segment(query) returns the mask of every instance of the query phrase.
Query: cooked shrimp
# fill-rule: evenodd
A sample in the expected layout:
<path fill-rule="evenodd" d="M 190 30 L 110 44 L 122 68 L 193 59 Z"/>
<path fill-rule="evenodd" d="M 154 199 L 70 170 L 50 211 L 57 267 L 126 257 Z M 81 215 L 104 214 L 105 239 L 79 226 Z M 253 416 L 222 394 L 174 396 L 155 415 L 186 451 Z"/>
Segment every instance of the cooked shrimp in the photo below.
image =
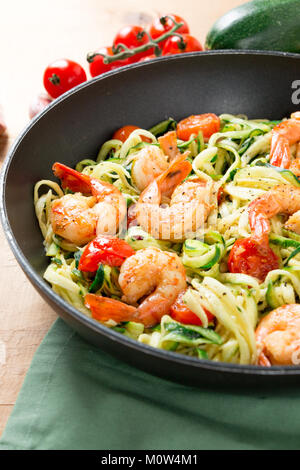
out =
<path fill-rule="evenodd" d="M 96 236 L 97 216 L 95 209 L 96 199 L 95 197 L 85 197 L 78 193 L 74 194 L 75 195 L 68 194 L 59 199 L 55 200 L 52 204 L 51 213 L 50 217 L 52 225 L 53 232 L 78 246 L 84 245 L 90 241 Z"/>
<path fill-rule="evenodd" d="M 132 156 L 133 161 L 132 166 L 131 175 L 135 185 L 142 192 L 154 179 L 167 170 L 169 164 L 166 156 L 161 149 L 154 145 L 150 145 L 145 147 L 141 150 Z"/>
<path fill-rule="evenodd" d="M 249 222 L 253 238 L 266 245 L 268 244 L 268 236 L 271 230 L 270 219 L 277 214 L 285 214 L 290 216 L 285 225 L 286 228 L 300 234 L 300 188 L 297 188 L 291 185 L 279 185 L 272 189 L 253 201 L 252 202 L 249 207 Z"/>
<path fill-rule="evenodd" d="M 290 119 L 287 120 L 274 127 L 272 131 L 272 135 L 270 157 L 270 163 L 275 166 L 281 167 L 293 171 L 298 176 L 300 176 L 300 165 L 297 161 L 298 157 L 298 150 L 296 154 L 296 158 L 292 162 L 291 153 L 291 148 L 289 147 L 300 141 L 300 112 L 293 113 Z"/>
<path fill-rule="evenodd" d="M 174 253 L 166 252 L 154 247 L 144 249 L 140 250 L 134 255 L 126 259 L 120 270 L 119 283 L 123 293 L 122 301 L 130 305 L 114 300 L 91 294 L 88 294 L 85 299 L 86 304 L 91 310 L 94 318 L 101 321 L 114 320 L 118 323 L 122 321 L 134 321 L 142 323 L 147 327 L 151 327 L 159 323 L 163 315 L 168 314 L 172 306 L 180 293 L 186 289 L 186 275 L 184 267 L 178 256 Z M 138 307 L 137 302 L 143 298 L 142 302 Z"/>
<path fill-rule="evenodd" d="M 186 155 L 180 155 L 173 161 L 168 170 L 161 175 L 146 188 L 140 197 L 136 207 L 137 220 L 140 226 L 154 237 L 158 239 L 177 241 L 185 239 L 189 237 L 202 227 L 207 218 L 212 207 L 209 203 L 210 197 L 210 189 L 206 183 L 198 180 L 189 180 L 180 184 L 191 171 L 191 164 L 185 160 Z M 161 207 L 162 196 L 171 197 L 170 204 L 165 207 Z"/>
<path fill-rule="evenodd" d="M 76 192 L 76 194 L 68 194 L 53 202 L 51 212 L 51 222 L 54 233 L 79 246 L 84 245 L 90 241 L 97 235 L 115 235 L 117 232 L 126 214 L 126 202 L 120 191 L 116 187 L 109 183 L 82 174 L 62 164 L 57 163 L 53 165 L 54 174 L 62 180 L 62 186 Z M 91 195 L 89 198 L 83 195 Z M 77 194 L 78 191 L 83 194 Z"/>
<path fill-rule="evenodd" d="M 296 364 L 295 360 L 298 360 L 300 349 L 300 304 L 291 304 L 282 306 L 271 312 L 261 320 L 256 330 L 256 338 L 258 354 L 258 364 L 263 366 L 280 365 L 291 365 Z"/>
<path fill-rule="evenodd" d="M 154 145 L 150 145 L 144 148 L 132 156 L 133 163 L 131 172 L 132 178 L 137 188 L 142 191 L 156 178 L 168 169 L 169 165 L 176 157 L 179 153 L 177 146 L 177 135 L 175 131 L 172 131 L 158 138 L 160 148 Z"/>

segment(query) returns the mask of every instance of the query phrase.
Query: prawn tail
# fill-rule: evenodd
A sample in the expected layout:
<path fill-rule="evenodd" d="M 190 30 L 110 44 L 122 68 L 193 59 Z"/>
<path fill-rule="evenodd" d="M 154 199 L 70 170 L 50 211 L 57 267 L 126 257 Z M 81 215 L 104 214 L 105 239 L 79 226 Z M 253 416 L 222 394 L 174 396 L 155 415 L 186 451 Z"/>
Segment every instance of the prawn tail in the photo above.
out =
<path fill-rule="evenodd" d="M 252 234 L 252 238 L 258 242 L 263 246 L 269 247 L 269 244 L 270 223 L 265 214 L 259 211 L 259 204 L 257 205 L 257 200 L 254 200 L 249 207 L 249 222 Z"/>
<path fill-rule="evenodd" d="M 189 175 L 192 170 L 192 164 L 186 160 L 190 152 L 188 151 L 182 154 L 178 154 L 172 162 L 167 170 L 160 175 L 156 180 L 158 186 L 162 194 L 170 197 L 176 187 Z"/>
<path fill-rule="evenodd" d="M 261 352 L 259 356 L 257 361 L 258 365 L 265 367 L 271 367 L 271 363 L 270 361 L 264 353 L 265 352 Z"/>
<path fill-rule="evenodd" d="M 67 188 L 74 192 L 80 192 L 84 194 L 91 195 L 91 178 L 87 175 L 85 175 L 67 166 L 57 162 L 52 167 L 55 176 L 61 180 L 62 186 L 65 190 Z"/>
<path fill-rule="evenodd" d="M 137 318 L 137 309 L 134 307 L 117 300 L 105 297 L 100 296 L 95 294 L 87 294 L 85 297 L 85 303 L 86 307 L 90 309 L 92 314 L 92 317 L 98 321 L 105 322 L 109 320 L 113 320 L 117 323 L 119 323 L 138 319 Z"/>
<path fill-rule="evenodd" d="M 283 168 L 288 169 L 291 163 L 291 154 L 288 139 L 276 132 L 274 132 L 272 136 L 271 148 L 270 155 L 270 163 L 275 166 Z"/>
<path fill-rule="evenodd" d="M 159 141 L 160 146 L 166 155 L 170 158 L 170 162 L 172 162 L 176 157 L 179 153 L 179 151 L 177 147 L 177 136 L 176 131 L 171 131 L 158 138 L 158 143 Z"/>

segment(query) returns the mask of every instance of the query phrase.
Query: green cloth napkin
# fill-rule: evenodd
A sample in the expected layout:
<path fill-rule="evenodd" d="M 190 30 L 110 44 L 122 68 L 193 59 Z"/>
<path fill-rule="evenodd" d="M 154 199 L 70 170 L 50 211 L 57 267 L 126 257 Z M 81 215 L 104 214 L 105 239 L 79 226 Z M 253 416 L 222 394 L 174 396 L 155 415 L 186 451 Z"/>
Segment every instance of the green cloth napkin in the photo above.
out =
<path fill-rule="evenodd" d="M 0 449 L 29 449 L 162 450 L 241 449 L 300 449 L 300 406 L 299 389 L 293 388 L 270 392 L 240 390 L 202 389 L 185 386 L 152 376 L 127 365 L 85 342 L 62 321 L 58 320 L 47 335 L 35 356 L 16 404 L 0 443 Z"/>

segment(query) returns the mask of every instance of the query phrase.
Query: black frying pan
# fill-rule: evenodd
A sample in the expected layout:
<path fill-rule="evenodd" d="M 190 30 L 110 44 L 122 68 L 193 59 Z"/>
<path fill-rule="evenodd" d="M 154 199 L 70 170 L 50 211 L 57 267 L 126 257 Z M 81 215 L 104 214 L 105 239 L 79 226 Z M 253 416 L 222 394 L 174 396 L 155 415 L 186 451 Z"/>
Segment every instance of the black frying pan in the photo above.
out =
<path fill-rule="evenodd" d="M 116 129 L 126 124 L 135 124 L 146 129 L 169 116 L 179 119 L 191 114 L 209 112 L 219 113 L 246 114 L 252 118 L 279 119 L 300 108 L 300 93 L 296 93 L 300 78 L 300 55 L 262 52 L 219 51 L 175 56 L 125 68 L 102 76 L 78 87 L 53 103 L 49 108 L 30 123 L 20 136 L 11 150 L 5 162 L 1 180 L 2 200 L 1 216 L 5 232 L 13 252 L 26 275 L 43 297 L 68 324 L 87 340 L 114 355 L 146 371 L 185 383 L 200 385 L 208 383 L 218 384 L 265 385 L 300 383 L 300 367 L 276 367 L 269 369 L 253 366 L 239 366 L 200 360 L 152 348 L 129 339 L 86 317 L 57 296 L 41 277 L 48 263 L 43 251 L 42 238 L 34 213 L 33 200 L 33 186 L 40 179 L 53 178 L 51 168 L 54 161 L 59 161 L 71 166 L 83 158 L 93 158 L 102 143 L 109 138 Z"/>

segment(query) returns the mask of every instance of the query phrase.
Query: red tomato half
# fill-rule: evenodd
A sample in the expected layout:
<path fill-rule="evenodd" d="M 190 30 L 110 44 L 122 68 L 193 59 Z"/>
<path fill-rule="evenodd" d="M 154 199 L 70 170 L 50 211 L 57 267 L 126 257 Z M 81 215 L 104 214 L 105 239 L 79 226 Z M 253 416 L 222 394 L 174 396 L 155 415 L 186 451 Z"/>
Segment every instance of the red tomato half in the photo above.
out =
<path fill-rule="evenodd" d="M 182 34 L 189 33 L 189 27 L 186 21 L 181 17 L 177 15 L 169 14 L 164 16 L 155 18 L 149 29 L 150 34 L 153 39 L 157 39 L 165 33 L 171 30 L 174 26 L 174 24 L 170 18 L 172 18 L 178 23 L 183 23 L 183 26 L 178 29 L 175 33 Z M 167 40 L 160 42 L 160 46 L 163 46 Z"/>
<path fill-rule="evenodd" d="M 114 139 L 121 140 L 119 141 L 125 142 L 130 135 L 134 130 L 141 129 L 137 126 L 132 125 L 128 125 L 119 129 L 114 133 L 113 138 Z M 142 141 L 147 142 L 151 142 L 151 139 L 148 138 L 144 136 L 141 136 Z"/>
<path fill-rule="evenodd" d="M 115 38 L 113 43 L 115 47 L 119 44 L 123 44 L 130 49 L 136 48 L 146 44 L 149 42 L 149 39 L 145 33 L 144 29 L 140 26 L 126 26 L 119 31 Z M 153 54 L 153 48 L 137 54 L 129 59 L 128 59 L 130 63 L 138 62 L 141 58 L 149 55 Z"/>
<path fill-rule="evenodd" d="M 67 91 L 84 82 L 88 79 L 82 66 L 75 62 L 67 59 L 60 59 L 50 64 L 45 70 L 43 80 L 44 86 L 46 90 L 53 99 L 58 97 Z"/>
<path fill-rule="evenodd" d="M 202 322 L 199 317 L 186 306 L 183 300 L 184 293 L 186 292 L 182 292 L 178 297 L 176 301 L 171 308 L 170 314 L 173 319 L 183 324 L 186 324 L 202 326 Z M 203 307 L 208 319 L 209 324 L 213 321 L 214 317 L 210 312 Z"/>
<path fill-rule="evenodd" d="M 248 238 L 242 239 L 236 241 L 231 249 L 228 261 L 228 268 L 231 273 L 240 273 L 249 275 L 255 277 L 261 281 L 265 281 L 264 280 L 269 271 L 279 268 L 279 262 L 278 258 L 270 247 L 261 245 L 252 238 Z"/>
<path fill-rule="evenodd" d="M 111 237 L 107 237 L 99 236 L 87 245 L 81 256 L 78 268 L 80 271 L 87 272 L 96 272 L 101 262 L 110 266 L 121 266 L 125 260 L 127 258 L 135 254 L 135 252 L 128 243 L 123 240 Z"/>
<path fill-rule="evenodd" d="M 204 140 L 208 140 L 214 133 L 219 132 L 220 128 L 220 121 L 219 117 L 212 113 L 207 113 L 205 114 L 197 115 L 193 115 L 179 122 L 177 126 L 177 134 L 178 138 L 185 141 L 189 140 L 192 134 L 197 134 L 201 131 L 203 134 Z"/>
<path fill-rule="evenodd" d="M 166 42 L 163 48 L 162 56 L 177 54 L 201 51 L 203 50 L 203 48 L 199 41 L 194 37 L 188 34 L 183 34 L 182 39 L 177 36 L 171 36 Z"/>
<path fill-rule="evenodd" d="M 129 60 L 127 59 L 122 60 L 118 60 L 109 64 L 106 64 L 102 61 L 104 60 L 103 56 L 99 55 L 94 55 L 96 56 L 88 60 L 89 64 L 89 68 L 91 76 L 94 77 L 98 76 L 104 73 L 124 66 L 129 64 Z M 96 52 L 110 56 L 113 56 L 113 52 L 111 47 L 105 47 L 100 49 Z"/>

